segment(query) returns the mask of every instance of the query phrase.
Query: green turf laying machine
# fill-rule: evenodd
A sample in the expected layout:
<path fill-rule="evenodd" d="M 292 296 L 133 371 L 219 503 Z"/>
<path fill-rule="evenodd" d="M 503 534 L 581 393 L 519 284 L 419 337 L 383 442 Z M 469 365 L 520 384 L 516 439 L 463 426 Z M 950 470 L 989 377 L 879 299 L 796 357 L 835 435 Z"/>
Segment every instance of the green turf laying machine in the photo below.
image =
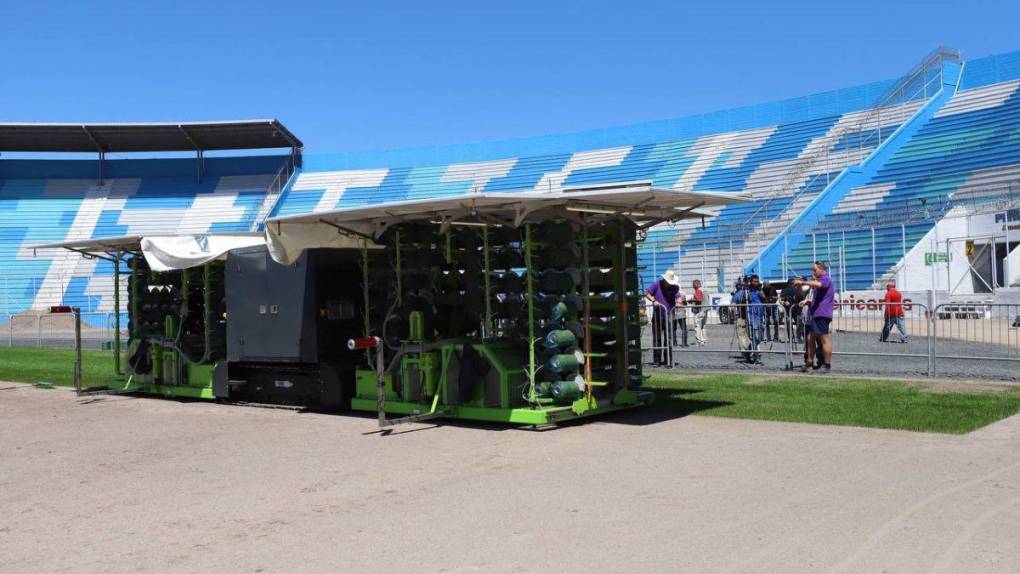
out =
<path fill-rule="evenodd" d="M 362 334 L 348 341 L 350 352 L 362 355 L 350 408 L 377 413 L 382 426 L 442 417 L 541 425 L 647 404 L 653 396 L 640 390 L 642 379 L 639 308 L 642 295 L 636 247 L 648 228 L 661 222 L 706 215 L 697 208 L 740 200 L 730 195 L 676 192 L 639 184 L 567 189 L 556 193 L 483 194 L 365 206 L 267 221 L 267 241 L 276 260 L 289 262 L 307 246 L 328 246 L 331 237 L 362 240 Z"/>
<path fill-rule="evenodd" d="M 735 195 L 665 190 L 638 183 L 540 193 L 499 193 L 385 203 L 269 220 L 264 233 L 107 238 L 43 246 L 69 249 L 114 262 L 115 306 L 119 315 L 121 274 L 127 272 L 128 343 L 122 354 L 120 340 L 114 343 L 116 368 L 126 377 L 113 391 L 374 412 L 383 426 L 442 417 L 541 425 L 647 404 L 652 396 L 640 390 L 642 379 L 639 313 L 641 291 L 637 247 L 650 226 L 663 222 L 710 215 L 698 209 L 741 200 Z"/>

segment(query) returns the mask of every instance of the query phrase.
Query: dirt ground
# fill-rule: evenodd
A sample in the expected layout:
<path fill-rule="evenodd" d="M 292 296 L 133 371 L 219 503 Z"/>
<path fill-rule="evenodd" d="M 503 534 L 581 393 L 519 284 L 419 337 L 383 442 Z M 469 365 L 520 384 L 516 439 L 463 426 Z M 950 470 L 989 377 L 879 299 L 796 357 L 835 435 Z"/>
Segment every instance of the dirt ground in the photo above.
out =
<path fill-rule="evenodd" d="M 460 424 L 410 426 L 383 437 L 371 417 L 312 414 L 282 410 L 129 397 L 78 399 L 70 392 L 0 382 L 0 571 L 5 572 L 759 572 L 1020 572 L 1020 417 L 1011 418 L 966 436 L 956 436 L 735 420 L 698 416 L 660 420 L 641 410 L 547 431 Z"/>

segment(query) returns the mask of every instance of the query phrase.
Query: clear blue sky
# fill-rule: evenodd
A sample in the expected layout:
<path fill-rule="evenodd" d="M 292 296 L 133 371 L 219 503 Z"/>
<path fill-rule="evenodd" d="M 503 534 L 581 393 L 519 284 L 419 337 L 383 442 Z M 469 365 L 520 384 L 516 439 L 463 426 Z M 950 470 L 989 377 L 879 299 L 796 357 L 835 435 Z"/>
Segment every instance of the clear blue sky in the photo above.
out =
<path fill-rule="evenodd" d="M 962 49 L 965 59 L 1020 49 L 1020 2 L 827 1 L 573 2 L 506 0 L 499 2 L 294 2 L 130 1 L 61 3 L 0 0 L 0 121 L 173 121 L 278 117 L 304 140 L 308 152 L 346 151 L 470 142 L 574 131 L 673 117 L 790 97 L 898 76 L 939 43 Z"/>

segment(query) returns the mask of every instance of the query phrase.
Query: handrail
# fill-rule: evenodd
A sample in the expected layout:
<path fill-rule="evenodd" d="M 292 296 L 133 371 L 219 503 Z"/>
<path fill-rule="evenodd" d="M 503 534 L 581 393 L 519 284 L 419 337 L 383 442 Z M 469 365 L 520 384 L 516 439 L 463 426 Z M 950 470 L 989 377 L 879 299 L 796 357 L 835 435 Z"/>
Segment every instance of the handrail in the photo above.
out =
<path fill-rule="evenodd" d="M 941 81 L 943 63 L 949 61 L 960 62 L 959 50 L 940 46 L 931 51 L 921 62 L 917 64 L 890 87 L 866 115 L 853 124 L 845 124 L 836 132 L 829 135 L 826 139 L 837 142 L 842 138 L 852 133 L 863 133 L 862 127 L 874 122 L 876 128 L 870 131 L 869 135 L 876 133 L 881 137 L 881 112 L 883 108 L 897 105 L 901 106 L 916 99 L 918 94 L 923 94 L 924 100 L 933 97 L 938 90 L 928 91 L 928 87 L 932 82 Z M 773 185 L 772 191 L 761 206 L 740 224 L 739 229 L 745 232 L 762 210 L 767 210 L 778 197 L 775 192 L 777 188 L 794 187 L 792 203 L 805 193 L 820 173 L 815 174 L 803 185 L 798 185 L 809 170 L 823 158 L 828 158 L 830 146 L 828 143 L 813 154 L 804 157 L 795 167 L 791 176 L 785 178 L 785 184 Z M 919 76 L 924 79 L 921 87 L 902 100 L 904 92 Z M 767 222 L 753 225 L 759 227 L 782 219 L 783 213 Z M 858 147 L 863 153 L 864 145 L 864 137 L 860 137 Z M 928 80 L 928 72 L 933 69 L 937 69 L 938 73 Z M 847 139 L 847 153 L 849 153 L 849 137 Z"/>
<path fill-rule="evenodd" d="M 252 221 L 248 224 L 251 230 L 257 230 L 262 221 L 271 213 L 282 194 L 285 187 L 290 180 L 296 169 L 293 155 L 289 155 L 276 173 L 275 177 L 267 187 L 260 206 L 258 210 L 252 215 Z"/>

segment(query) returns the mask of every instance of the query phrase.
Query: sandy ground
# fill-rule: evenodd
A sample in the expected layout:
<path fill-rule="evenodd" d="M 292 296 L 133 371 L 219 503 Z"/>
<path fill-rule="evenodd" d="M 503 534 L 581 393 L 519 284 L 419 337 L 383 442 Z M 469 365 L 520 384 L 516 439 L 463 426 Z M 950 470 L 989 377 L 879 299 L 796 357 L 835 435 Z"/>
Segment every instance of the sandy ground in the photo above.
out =
<path fill-rule="evenodd" d="M 142 398 L 78 399 L 70 392 L 0 384 L 0 572 L 636 572 L 1017 572 L 1020 568 L 1020 418 L 1003 421 L 966 436 L 955 436 L 734 420 L 697 416 L 660 420 L 641 410 L 544 432 L 479 425 L 410 426 L 388 436 L 379 435 L 371 418 Z"/>

